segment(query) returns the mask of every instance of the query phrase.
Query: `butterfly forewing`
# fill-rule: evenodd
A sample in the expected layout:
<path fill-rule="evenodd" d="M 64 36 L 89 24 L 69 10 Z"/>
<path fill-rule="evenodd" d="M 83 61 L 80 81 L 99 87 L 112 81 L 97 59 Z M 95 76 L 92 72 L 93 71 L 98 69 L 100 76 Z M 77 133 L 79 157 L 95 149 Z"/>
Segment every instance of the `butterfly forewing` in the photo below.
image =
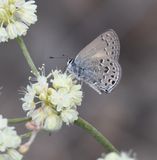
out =
<path fill-rule="evenodd" d="M 118 60 L 120 52 L 120 44 L 119 39 L 116 33 L 112 30 L 109 30 L 105 32 L 99 36 L 84 48 L 80 51 L 75 60 L 76 62 L 79 58 L 79 62 L 81 58 L 82 62 L 83 61 L 87 58 L 98 53 L 100 50 L 103 51 L 104 51 L 104 57 L 105 55 L 116 60 Z"/>

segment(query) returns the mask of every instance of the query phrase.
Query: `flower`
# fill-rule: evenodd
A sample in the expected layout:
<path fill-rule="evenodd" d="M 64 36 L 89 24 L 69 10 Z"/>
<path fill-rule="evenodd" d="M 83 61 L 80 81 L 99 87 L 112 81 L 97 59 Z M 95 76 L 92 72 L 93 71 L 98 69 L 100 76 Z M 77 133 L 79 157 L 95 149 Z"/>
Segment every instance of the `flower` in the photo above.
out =
<path fill-rule="evenodd" d="M 46 78 L 43 74 L 42 76 L 38 76 L 37 79 L 37 83 L 33 84 L 33 87 L 37 94 L 39 94 L 39 95 L 43 92 L 47 92 L 48 87 L 47 78 L 47 76 Z"/>
<path fill-rule="evenodd" d="M 33 122 L 35 122 L 35 124 L 39 126 L 43 125 L 44 121 L 46 117 L 46 115 L 44 111 L 44 108 L 42 107 L 39 108 L 34 110 L 34 111 L 28 113 L 30 113 L 29 116 L 32 117 Z"/>
<path fill-rule="evenodd" d="M 54 71 L 52 71 L 52 76 L 53 74 L 54 79 L 51 80 L 52 83 L 54 88 L 56 89 L 63 88 L 69 89 L 73 84 L 73 80 L 72 75 L 68 75 L 65 73 L 63 73 L 59 70 L 60 71 L 56 70 Z"/>
<path fill-rule="evenodd" d="M 35 103 L 34 99 L 36 94 L 36 92 L 32 87 L 32 86 L 27 85 L 27 87 L 25 91 L 24 90 L 25 96 L 22 98 L 20 99 L 24 102 L 23 103 L 22 107 L 24 111 L 33 111 L 35 108 Z"/>
<path fill-rule="evenodd" d="M 73 123 L 74 121 L 78 119 L 77 105 L 78 106 L 80 106 L 82 101 L 82 97 L 81 85 L 76 83 L 78 82 L 74 80 L 72 76 L 67 74 L 68 73 L 63 73 L 59 70 L 52 71 L 48 76 L 45 76 L 45 71 L 44 64 L 40 69 L 39 67 L 40 75 L 35 79 L 31 79 L 35 81 L 31 81 L 24 92 L 25 96 L 21 98 L 23 102 L 22 106 L 23 110 L 27 112 L 27 116 L 32 118 L 32 120 L 39 128 L 44 129 L 50 131 L 54 131 L 59 130 L 62 126 L 63 122 L 68 125 Z"/>
<path fill-rule="evenodd" d="M 132 157 L 130 157 L 130 155 L 124 152 L 122 152 L 119 154 L 115 152 L 110 152 L 112 153 L 109 153 L 105 156 L 103 153 L 102 158 L 98 158 L 97 160 L 136 160 L 136 158 Z"/>
<path fill-rule="evenodd" d="M 2 150 L 1 148 L 0 150 L 3 151 L 3 149 L 10 148 L 17 148 L 21 143 L 21 139 L 17 134 L 14 127 L 5 127 L 7 128 L 3 129 L 4 130 L 0 132 L 0 136 L 3 143 L 3 144 L 0 148 L 2 147 Z"/>
<path fill-rule="evenodd" d="M 62 121 L 61 117 L 55 114 L 53 114 L 49 116 L 45 119 L 44 128 L 46 130 L 52 131 L 59 130 L 62 126 Z"/>
<path fill-rule="evenodd" d="M 7 153 L 9 157 L 9 160 L 22 160 L 23 157 L 20 153 L 13 149 L 8 149 Z"/>
<path fill-rule="evenodd" d="M 0 115 L 0 153 L 1 151 L 0 155 L 0 159 L 18 160 L 20 160 L 22 159 L 22 155 L 15 150 L 21 145 L 21 140 L 20 136 L 18 136 L 16 131 L 14 127 L 11 127 L 7 125 L 8 121 L 8 120 L 2 117 L 2 115 Z"/>
<path fill-rule="evenodd" d="M 70 95 L 72 100 L 71 105 L 74 106 L 80 106 L 82 101 L 82 98 L 83 94 L 82 96 L 81 85 L 79 84 L 75 85 L 77 84 L 71 86 Z"/>
<path fill-rule="evenodd" d="M 4 42 L 8 41 L 8 34 L 4 27 L 0 27 L 0 42 Z"/>
<path fill-rule="evenodd" d="M 8 120 L 2 117 L 2 115 L 0 115 L 0 130 L 6 128 L 8 123 Z"/>
<path fill-rule="evenodd" d="M 50 99 L 51 103 L 57 106 L 57 111 L 61 111 L 64 108 L 68 108 L 68 107 L 70 108 L 74 106 L 80 106 L 82 101 L 82 93 L 81 89 L 80 91 L 81 87 L 80 85 L 73 85 L 70 90 L 68 90 L 65 88 L 61 88 L 56 91 L 54 91 L 52 95 L 51 94 Z"/>
<path fill-rule="evenodd" d="M 74 109 L 65 109 L 67 110 L 63 110 L 61 113 L 61 115 L 63 122 L 65 122 L 68 126 L 71 122 L 72 123 L 76 120 L 78 119 L 78 112 Z"/>
<path fill-rule="evenodd" d="M 0 0 L 0 42 L 5 42 L 9 40 L 7 39 L 13 39 L 19 36 L 26 35 L 28 29 L 30 25 L 35 23 L 37 20 L 36 11 L 37 5 L 36 5 L 34 0 L 27 0 L 29 1 L 21 0 Z"/>
<path fill-rule="evenodd" d="M 72 106 L 72 98 L 69 93 L 66 89 L 60 88 L 62 89 L 57 90 L 57 91 L 55 90 L 50 97 L 50 100 L 52 104 L 56 106 L 57 111 L 58 111 L 60 112 L 63 108 L 67 108 Z"/>

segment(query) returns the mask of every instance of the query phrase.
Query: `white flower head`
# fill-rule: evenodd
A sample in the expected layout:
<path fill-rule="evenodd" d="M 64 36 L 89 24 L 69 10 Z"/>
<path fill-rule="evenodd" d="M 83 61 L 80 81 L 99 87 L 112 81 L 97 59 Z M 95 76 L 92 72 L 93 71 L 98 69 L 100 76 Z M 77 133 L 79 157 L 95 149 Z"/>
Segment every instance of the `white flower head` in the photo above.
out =
<path fill-rule="evenodd" d="M 0 0 L 0 42 L 4 42 L 9 40 L 7 39 L 13 39 L 19 36 L 26 35 L 28 29 L 30 25 L 35 23 L 37 20 L 36 11 L 37 5 L 35 5 L 35 1 L 33 0 L 27 0 L 29 1 L 21 0 Z"/>
<path fill-rule="evenodd" d="M 119 154 L 115 152 L 111 152 L 111 153 L 106 154 L 108 155 L 103 155 L 102 158 L 98 158 L 97 160 L 138 160 L 134 157 L 131 157 L 128 153 L 122 152 Z"/>
<path fill-rule="evenodd" d="M 7 121 L 9 121 L 1 116 L 3 115 L 0 115 L 0 160 L 2 159 L 7 160 L 7 159 L 12 160 L 20 160 L 22 159 L 22 155 L 21 155 L 14 149 L 17 149 L 21 144 L 21 137 L 17 135 L 17 133 L 14 127 L 10 127 L 7 125 Z"/>
<path fill-rule="evenodd" d="M 34 82 L 32 82 L 28 85 L 23 98 L 22 97 L 23 104 L 22 106 L 23 110 L 27 112 L 27 116 L 31 117 L 33 121 L 38 127 L 39 124 L 39 128 L 42 128 L 49 131 L 53 131 L 58 130 L 62 127 L 62 123 L 64 122 L 68 125 L 78 119 L 77 105 L 78 106 L 80 106 L 82 101 L 82 97 L 81 85 L 76 83 L 76 79 L 75 81 L 72 76 L 57 70 L 56 70 L 52 72 L 47 76 L 45 76 L 45 70 L 44 65 L 40 68 L 40 75 L 36 78 Z"/>
<path fill-rule="evenodd" d="M 7 127 L 1 131 L 0 132 L 0 138 L 1 136 L 0 143 L 0 151 L 2 152 L 6 151 L 7 148 L 17 148 L 21 143 L 21 138 L 19 137 L 14 129 L 14 127 Z"/>

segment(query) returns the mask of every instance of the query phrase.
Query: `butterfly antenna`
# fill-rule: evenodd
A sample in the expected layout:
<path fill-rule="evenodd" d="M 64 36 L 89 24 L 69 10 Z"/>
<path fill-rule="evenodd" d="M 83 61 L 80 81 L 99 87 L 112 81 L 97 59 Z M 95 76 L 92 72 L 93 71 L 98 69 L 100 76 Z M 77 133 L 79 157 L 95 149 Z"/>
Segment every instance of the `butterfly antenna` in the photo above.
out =
<path fill-rule="evenodd" d="M 55 58 L 60 59 L 66 59 L 70 58 L 66 55 L 62 54 L 62 56 L 61 57 L 51 56 L 48 58 L 53 59 L 57 59 Z"/>

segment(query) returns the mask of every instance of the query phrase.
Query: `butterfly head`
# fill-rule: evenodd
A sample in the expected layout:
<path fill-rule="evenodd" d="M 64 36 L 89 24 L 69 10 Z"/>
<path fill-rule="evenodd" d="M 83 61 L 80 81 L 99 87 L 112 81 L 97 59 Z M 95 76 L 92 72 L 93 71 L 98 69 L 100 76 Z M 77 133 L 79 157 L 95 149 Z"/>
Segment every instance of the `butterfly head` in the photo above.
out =
<path fill-rule="evenodd" d="M 74 61 L 74 59 L 70 58 L 69 60 L 68 58 L 67 65 L 68 65 L 72 64 Z"/>
<path fill-rule="evenodd" d="M 74 64 L 74 59 L 70 58 L 67 62 L 67 71 L 70 71 L 68 72 L 73 73 L 75 71 L 73 71 L 75 63 Z"/>

